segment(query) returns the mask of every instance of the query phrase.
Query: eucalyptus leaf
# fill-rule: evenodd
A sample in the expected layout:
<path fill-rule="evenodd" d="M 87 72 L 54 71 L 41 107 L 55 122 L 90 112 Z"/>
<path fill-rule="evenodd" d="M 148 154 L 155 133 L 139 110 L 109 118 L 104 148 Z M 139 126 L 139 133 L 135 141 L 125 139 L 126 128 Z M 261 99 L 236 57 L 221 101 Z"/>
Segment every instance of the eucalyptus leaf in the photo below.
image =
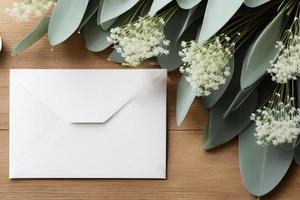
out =
<path fill-rule="evenodd" d="M 101 1 L 97 0 L 99 1 L 97 16 L 97 24 L 100 25 L 103 30 L 107 30 L 111 28 L 111 26 L 115 23 L 118 18 L 119 17 L 116 17 L 105 22 L 101 23 L 101 13 L 103 2 L 103 0 L 99 0 Z"/>
<path fill-rule="evenodd" d="M 159 65 L 159 64 L 156 57 L 152 57 L 152 58 L 147 59 L 148 64 L 154 66 Z"/>
<path fill-rule="evenodd" d="M 271 0 L 244 0 L 245 5 L 252 8 L 255 7 L 257 7 L 261 5 L 270 1 Z"/>
<path fill-rule="evenodd" d="M 249 57 L 247 61 L 243 67 L 241 77 L 241 89 L 243 90 L 248 87 L 249 87 L 264 76 L 268 67 L 270 66 L 270 61 L 274 61 L 279 52 L 277 48 L 275 48 L 276 43 L 280 38 L 282 30 L 282 26 L 285 15 L 285 10 L 283 9 L 267 26 L 258 37 L 254 43 L 252 48 L 249 51 Z"/>
<path fill-rule="evenodd" d="M 294 150 L 294 159 L 298 166 L 299 164 L 300 166 L 300 145 L 297 145 Z"/>
<path fill-rule="evenodd" d="M 240 108 L 234 111 L 226 118 L 223 117 L 223 113 L 224 113 L 227 107 L 231 102 L 231 97 L 225 94 L 218 103 L 211 109 L 211 113 L 209 123 L 209 128 L 207 133 L 206 140 L 204 140 L 203 147 L 206 151 L 207 150 L 214 148 L 223 144 L 227 142 L 239 134 L 244 129 L 249 125 L 250 121 L 249 117 L 251 113 L 255 111 L 257 103 L 257 93 L 255 90 L 247 99 L 240 107 Z"/>
<path fill-rule="evenodd" d="M 49 23 L 48 35 L 50 44 L 52 45 L 56 45 L 64 41 L 72 35 L 76 30 L 79 26 L 84 14 L 88 4 L 89 0 L 67 0 L 69 1 L 62 0 L 58 0 Z"/>
<path fill-rule="evenodd" d="M 228 108 L 224 113 L 224 118 L 228 118 L 226 117 L 233 111 L 240 107 L 241 104 L 246 100 L 248 96 L 252 94 L 251 93 L 255 90 L 256 86 L 254 87 L 248 88 L 244 90 L 240 90 Z"/>
<path fill-rule="evenodd" d="M 205 106 L 203 107 L 209 108 L 216 104 L 217 102 L 222 96 L 226 90 L 231 81 L 232 77 L 234 73 L 234 56 L 232 56 L 229 61 L 225 66 L 230 68 L 230 74 L 226 79 L 226 80 L 225 84 L 221 85 L 220 86 L 218 90 L 216 90 L 212 91 L 210 95 L 206 97 L 201 98 L 202 104 Z"/>
<path fill-rule="evenodd" d="M 195 6 L 202 1 L 200 0 L 177 0 L 178 5 L 183 9 L 190 9 Z"/>
<path fill-rule="evenodd" d="M 153 16 L 154 15 L 160 10 L 164 7 L 171 2 L 173 1 L 171 0 L 153 0 L 153 2 L 149 12 L 149 15 Z"/>
<path fill-rule="evenodd" d="M 143 16 L 148 15 L 149 12 L 153 3 L 153 0 L 147 0 L 140 13 L 140 16 Z"/>
<path fill-rule="evenodd" d="M 296 83 L 296 96 L 297 106 L 299 109 L 300 103 L 300 80 L 299 78 L 295 81 Z M 299 144 L 295 147 L 294 152 L 294 159 L 297 164 L 300 165 L 300 146 Z M 299 138 L 298 139 L 299 141 Z"/>
<path fill-rule="evenodd" d="M 135 5 L 140 0 L 103 0 L 103 4 L 101 8 L 100 21 L 100 23 L 103 23 L 113 19 L 119 16 L 127 11 Z"/>
<path fill-rule="evenodd" d="M 189 82 L 188 83 L 186 79 L 183 74 L 178 84 L 177 92 L 176 109 L 176 116 L 177 126 L 180 126 L 185 118 L 195 98 L 195 93 L 192 88 Z"/>
<path fill-rule="evenodd" d="M 105 49 L 111 45 L 111 43 L 107 41 L 107 37 L 111 34 L 107 31 L 103 31 L 101 27 L 97 25 L 97 21 L 96 20 L 97 16 L 96 14 L 91 18 L 93 19 L 89 20 L 84 28 L 84 37 L 87 49 L 93 52 L 99 52 Z"/>
<path fill-rule="evenodd" d="M 206 40 L 212 36 L 220 29 L 224 26 L 235 13 L 243 3 L 244 0 L 208 0 L 204 16 L 202 27 L 199 34 L 198 41 L 198 42 L 202 42 Z"/>
<path fill-rule="evenodd" d="M 97 11 L 99 6 L 99 2 L 102 0 L 90 0 L 88 4 L 87 8 L 82 19 L 78 29 L 80 31 L 85 25 L 93 16 Z"/>
<path fill-rule="evenodd" d="M 296 86 L 296 93 L 297 107 L 300 107 L 300 80 L 298 77 L 296 81 L 295 80 Z"/>
<path fill-rule="evenodd" d="M 255 88 L 256 85 L 252 85 L 254 86 L 247 88 L 243 90 L 240 89 L 236 96 L 229 107 L 228 108 L 224 114 L 224 118 L 225 118 L 229 115 L 231 111 L 235 110 L 251 93 Z M 254 48 L 252 43 L 248 48 L 243 46 L 242 49 L 248 49 L 246 53 L 243 61 L 242 68 L 247 64 L 249 57 L 250 49 Z"/>
<path fill-rule="evenodd" d="M 111 53 L 107 59 L 109 61 L 121 64 L 122 63 L 124 63 L 124 58 L 114 49 Z"/>
<path fill-rule="evenodd" d="M 34 30 L 27 35 L 23 39 L 22 41 L 18 43 L 18 44 L 13 50 L 11 54 L 13 56 L 15 56 L 19 54 L 31 46 L 43 37 L 48 31 L 48 27 L 50 19 L 49 17 L 44 17 L 40 22 L 34 29 Z M 2 41 L 1 41 L 0 42 L 0 50 L 1 52 Z M 0 41 L 1 39 L 0 37 Z"/>
<path fill-rule="evenodd" d="M 264 147 L 256 144 L 256 138 L 254 137 L 255 129 L 255 124 L 253 123 L 239 135 L 239 151 L 240 169 L 243 180 L 247 188 L 250 193 L 256 196 L 261 196 L 266 194 L 270 192 L 282 179 L 286 173 L 293 159 L 293 149 L 288 150 L 271 145 L 265 146 Z"/>

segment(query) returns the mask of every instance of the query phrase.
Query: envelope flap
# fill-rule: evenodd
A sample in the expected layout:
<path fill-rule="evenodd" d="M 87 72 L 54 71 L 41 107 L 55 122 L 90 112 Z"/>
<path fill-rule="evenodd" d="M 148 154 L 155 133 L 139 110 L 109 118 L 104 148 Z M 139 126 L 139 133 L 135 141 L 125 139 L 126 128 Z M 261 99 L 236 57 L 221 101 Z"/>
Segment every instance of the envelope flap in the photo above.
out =
<path fill-rule="evenodd" d="M 20 84 L 36 98 L 40 100 L 43 104 L 56 113 L 64 120 L 71 123 L 103 123 L 111 117 L 136 95 L 141 89 L 163 73 L 166 73 L 165 70 L 44 70 L 11 70 L 11 81 L 14 81 Z"/>

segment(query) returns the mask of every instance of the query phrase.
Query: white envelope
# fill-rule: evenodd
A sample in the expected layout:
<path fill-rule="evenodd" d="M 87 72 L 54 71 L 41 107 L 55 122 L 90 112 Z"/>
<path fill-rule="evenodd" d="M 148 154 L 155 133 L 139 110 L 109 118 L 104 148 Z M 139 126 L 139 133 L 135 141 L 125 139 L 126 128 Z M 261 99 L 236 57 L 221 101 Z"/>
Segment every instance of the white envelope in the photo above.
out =
<path fill-rule="evenodd" d="M 29 69 L 21 70 L 10 70 L 10 122 L 9 145 L 9 178 L 145 178 L 162 179 L 166 178 L 166 86 L 167 74 L 166 70 L 156 69 L 139 70 L 135 69 L 125 70 L 57 70 Z"/>

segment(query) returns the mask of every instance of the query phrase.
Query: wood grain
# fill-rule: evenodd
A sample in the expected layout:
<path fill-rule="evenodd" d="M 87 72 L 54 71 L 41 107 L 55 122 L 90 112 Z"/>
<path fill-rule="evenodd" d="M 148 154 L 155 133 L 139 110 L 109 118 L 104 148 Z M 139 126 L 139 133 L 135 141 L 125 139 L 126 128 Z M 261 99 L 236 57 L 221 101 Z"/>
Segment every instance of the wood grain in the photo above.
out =
<path fill-rule="evenodd" d="M 101 53 L 91 53 L 86 50 L 81 35 L 75 35 L 63 44 L 55 47 L 53 51 L 45 38 L 22 54 L 16 57 L 11 57 L 10 53 L 12 49 L 23 36 L 30 31 L 37 21 L 19 25 L 4 13 L 0 11 L 0 34 L 3 40 L 3 50 L 0 54 L 0 200 L 10 200 L 14 199 L 27 200 L 68 200 L 131 199 L 194 200 L 221 200 L 226 199 L 239 200 L 256 199 L 247 192 L 242 182 L 239 171 L 237 144 L 235 140 L 213 151 L 206 152 L 201 149 L 202 133 L 206 125 L 209 114 L 199 103 L 195 101 L 184 123 L 178 128 L 176 124 L 176 89 L 179 78 L 178 72 L 169 73 L 168 90 L 168 180 L 67 180 L 45 180 L 16 180 L 12 181 L 8 179 L 8 145 L 9 123 L 8 119 L 9 93 L 9 69 L 16 68 L 120 68 L 119 65 L 105 61 L 111 49 Z M 262 199 L 279 199 L 296 200 L 300 199 L 299 189 L 300 179 L 300 169 L 293 165 L 287 176 L 276 190 Z M 7 7 L 13 2 L 8 0 L 0 0 L 0 9 Z M 152 67 L 145 65 L 141 67 Z"/>

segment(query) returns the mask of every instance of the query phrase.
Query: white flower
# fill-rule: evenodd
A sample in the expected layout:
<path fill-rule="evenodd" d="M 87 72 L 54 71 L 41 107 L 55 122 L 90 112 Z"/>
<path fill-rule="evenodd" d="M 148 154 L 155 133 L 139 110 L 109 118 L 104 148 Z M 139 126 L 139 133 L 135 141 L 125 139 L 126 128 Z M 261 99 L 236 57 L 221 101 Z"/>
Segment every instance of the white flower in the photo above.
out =
<path fill-rule="evenodd" d="M 232 55 L 234 47 L 234 43 L 230 43 L 230 39 L 227 35 L 221 35 L 213 38 L 208 42 L 202 45 L 198 44 L 194 41 L 190 41 L 189 43 L 183 41 L 181 45 L 184 48 L 178 53 L 182 58 L 183 64 L 180 68 L 180 72 L 185 74 L 186 79 L 191 85 L 195 92 L 196 96 L 206 96 L 210 95 L 213 90 L 217 90 L 221 84 L 225 84 L 226 79 L 230 74 L 230 68 L 225 66 Z"/>
<path fill-rule="evenodd" d="M 165 24 L 163 18 L 156 16 L 151 17 L 147 15 L 146 17 L 141 17 L 136 21 L 132 23 L 126 24 L 125 26 L 121 27 L 112 28 L 110 32 L 110 37 L 107 38 L 108 41 L 113 43 L 115 48 L 121 55 L 125 61 L 122 65 L 136 66 L 146 59 L 159 56 L 163 54 L 168 55 L 169 51 L 163 47 L 168 46 L 170 41 L 166 39 L 163 33 L 163 29 Z"/>
<path fill-rule="evenodd" d="M 291 28 L 285 31 L 282 38 L 282 41 L 277 41 L 275 46 L 279 51 L 278 55 L 274 61 L 270 61 L 271 65 L 267 72 L 272 76 L 272 80 L 278 83 L 286 83 L 290 80 L 296 80 L 300 73 L 300 48 L 299 19 L 295 18 L 291 27 Z"/>
<path fill-rule="evenodd" d="M 268 73 L 270 73 L 272 77 L 272 80 L 277 82 L 278 83 L 286 83 L 291 79 L 295 80 L 300 74 L 300 36 L 294 35 L 293 37 L 292 35 L 288 46 L 285 46 L 282 41 L 278 41 L 276 46 L 280 51 L 279 55 L 275 62 L 271 63 L 271 67 L 268 69 Z"/>
<path fill-rule="evenodd" d="M 257 140 L 257 144 L 264 146 L 269 144 L 278 145 L 278 144 L 291 143 L 297 138 L 300 132 L 300 109 L 296 109 L 295 106 L 294 97 L 291 98 L 287 97 L 287 102 L 282 102 L 279 93 L 276 93 L 276 97 L 268 103 L 268 105 L 263 107 L 262 109 L 258 109 L 256 112 L 251 114 L 250 119 L 255 122 L 256 128 L 256 132 L 254 135 Z"/>
<path fill-rule="evenodd" d="M 56 3 L 56 0 L 24 0 L 19 2 L 13 3 L 13 7 L 11 8 L 7 8 L 5 9 L 8 14 L 15 17 L 18 21 L 23 22 L 30 21 L 28 20 L 32 17 L 39 17 L 43 15 L 50 7 Z"/>

